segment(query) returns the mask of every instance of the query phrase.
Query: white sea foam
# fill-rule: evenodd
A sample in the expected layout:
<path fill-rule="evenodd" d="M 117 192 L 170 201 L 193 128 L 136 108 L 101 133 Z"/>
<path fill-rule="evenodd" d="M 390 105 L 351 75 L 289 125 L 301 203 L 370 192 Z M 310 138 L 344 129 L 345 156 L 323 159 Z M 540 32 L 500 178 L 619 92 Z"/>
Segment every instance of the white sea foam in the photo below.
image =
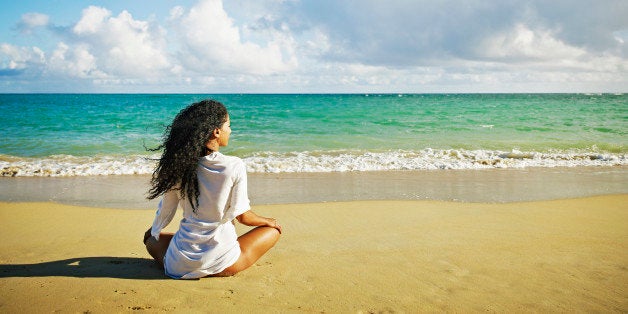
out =
<path fill-rule="evenodd" d="M 543 153 L 539 152 L 472 150 L 451 149 L 447 150 L 425 149 L 420 151 L 357 152 L 347 151 L 334 151 L 279 153 L 259 153 L 243 158 L 249 172 L 264 173 L 307 172 L 381 171 L 390 170 L 479 169 L 540 167 L 612 166 L 622 166 L 628 164 L 627 154 L 615 154 L 590 151 L 556 152 Z M 20 158 L 8 156 L 0 156 L 0 170 L 2 176 L 81 176 L 106 175 L 150 174 L 154 169 L 156 156 L 133 156 L 121 157 L 109 156 L 93 157 L 53 156 L 45 158 Z"/>
<path fill-rule="evenodd" d="M 318 153 L 307 152 L 283 154 L 270 153 L 258 154 L 244 159 L 250 172 L 268 172 L 272 173 L 289 172 L 331 172 L 356 171 L 409 170 L 464 169 L 516 168 L 535 167 L 564 167 L 587 166 L 606 166 L 627 165 L 627 159 L 625 154 L 619 154 L 570 152 L 541 153 L 535 152 L 522 152 L 514 150 L 509 152 L 480 150 L 440 150 L 427 149 L 420 151 L 362 152 L 354 153 L 350 152 Z"/>
<path fill-rule="evenodd" d="M 57 155 L 44 158 L 20 158 L 8 156 L 0 156 L 0 174 L 3 176 L 84 176 L 107 175 L 120 175 L 143 174 L 152 173 L 156 163 L 147 156 L 128 156 L 124 157 L 116 156 L 83 157 L 63 155 Z"/>

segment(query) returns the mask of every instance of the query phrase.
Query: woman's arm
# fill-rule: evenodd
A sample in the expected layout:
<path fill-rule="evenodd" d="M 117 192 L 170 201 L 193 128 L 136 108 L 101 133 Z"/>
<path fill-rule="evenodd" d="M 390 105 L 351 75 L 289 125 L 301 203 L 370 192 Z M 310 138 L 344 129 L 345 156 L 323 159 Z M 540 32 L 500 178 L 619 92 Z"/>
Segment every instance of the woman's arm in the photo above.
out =
<path fill-rule="evenodd" d="M 238 216 L 235 218 L 241 223 L 248 226 L 265 226 L 277 229 L 280 233 L 282 232 L 281 227 L 274 218 L 269 218 L 260 216 L 250 210 L 249 210 Z"/>
<path fill-rule="evenodd" d="M 171 190 L 166 192 L 160 202 L 151 228 L 145 232 L 144 239 L 144 243 L 151 236 L 155 237 L 158 241 L 161 230 L 169 224 L 172 220 L 176 212 L 178 205 L 179 200 L 177 190 Z"/>

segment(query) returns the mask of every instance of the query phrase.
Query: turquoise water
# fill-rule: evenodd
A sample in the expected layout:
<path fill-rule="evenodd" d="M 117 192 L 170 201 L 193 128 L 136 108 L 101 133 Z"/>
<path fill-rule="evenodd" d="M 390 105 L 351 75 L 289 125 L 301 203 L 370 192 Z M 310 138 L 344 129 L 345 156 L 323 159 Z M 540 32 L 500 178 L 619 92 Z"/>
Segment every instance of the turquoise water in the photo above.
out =
<path fill-rule="evenodd" d="M 626 161 L 626 134 L 628 130 L 628 95 L 542 94 L 460 94 L 308 95 L 245 95 L 43 94 L 0 94 L 0 107 L 4 116 L 0 154 L 0 167 L 6 175 L 81 175 L 135 173 L 150 173 L 153 163 L 145 158 L 152 155 L 144 148 L 157 146 L 164 128 L 179 110 L 191 103 L 206 98 L 216 99 L 224 103 L 230 111 L 233 132 L 230 144 L 223 152 L 244 158 L 250 171 L 268 172 L 483 168 L 500 167 L 606 165 L 623 165 Z"/>

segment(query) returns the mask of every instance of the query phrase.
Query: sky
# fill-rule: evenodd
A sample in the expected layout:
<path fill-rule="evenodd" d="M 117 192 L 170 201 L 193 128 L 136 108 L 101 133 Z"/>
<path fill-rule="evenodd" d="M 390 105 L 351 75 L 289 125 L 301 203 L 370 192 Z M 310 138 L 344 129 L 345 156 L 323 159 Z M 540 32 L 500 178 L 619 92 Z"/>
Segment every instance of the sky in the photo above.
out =
<path fill-rule="evenodd" d="M 415 93 L 628 92 L 628 1 L 624 0 L 431 0 L 109 0 L 32 0 L 26 1 L 0 0 L 0 93 L 331 93 Z"/>

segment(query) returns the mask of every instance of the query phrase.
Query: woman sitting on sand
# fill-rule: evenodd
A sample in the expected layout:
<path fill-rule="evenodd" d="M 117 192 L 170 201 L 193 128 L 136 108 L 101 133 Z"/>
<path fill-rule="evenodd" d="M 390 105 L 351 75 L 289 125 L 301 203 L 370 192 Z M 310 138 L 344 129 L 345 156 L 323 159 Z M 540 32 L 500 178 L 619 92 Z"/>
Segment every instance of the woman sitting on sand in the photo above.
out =
<path fill-rule="evenodd" d="M 203 100 L 182 110 L 167 129 L 163 144 L 158 147 L 163 153 L 154 172 L 148 198 L 153 199 L 163 195 L 152 226 L 145 233 L 144 242 L 149 253 L 164 269 L 169 277 L 188 279 L 209 276 L 231 276 L 251 266 L 278 241 L 282 227 L 272 218 L 261 217 L 251 211 L 247 191 L 247 176 L 244 162 L 236 157 L 223 155 L 219 151 L 220 146 L 227 146 L 231 132 L 229 116 L 225 107 L 217 101 Z M 179 204 L 183 209 L 183 216 L 178 231 L 174 234 L 161 232 L 172 220 Z M 234 218 L 246 226 L 257 226 L 238 238 L 233 222 Z"/>

